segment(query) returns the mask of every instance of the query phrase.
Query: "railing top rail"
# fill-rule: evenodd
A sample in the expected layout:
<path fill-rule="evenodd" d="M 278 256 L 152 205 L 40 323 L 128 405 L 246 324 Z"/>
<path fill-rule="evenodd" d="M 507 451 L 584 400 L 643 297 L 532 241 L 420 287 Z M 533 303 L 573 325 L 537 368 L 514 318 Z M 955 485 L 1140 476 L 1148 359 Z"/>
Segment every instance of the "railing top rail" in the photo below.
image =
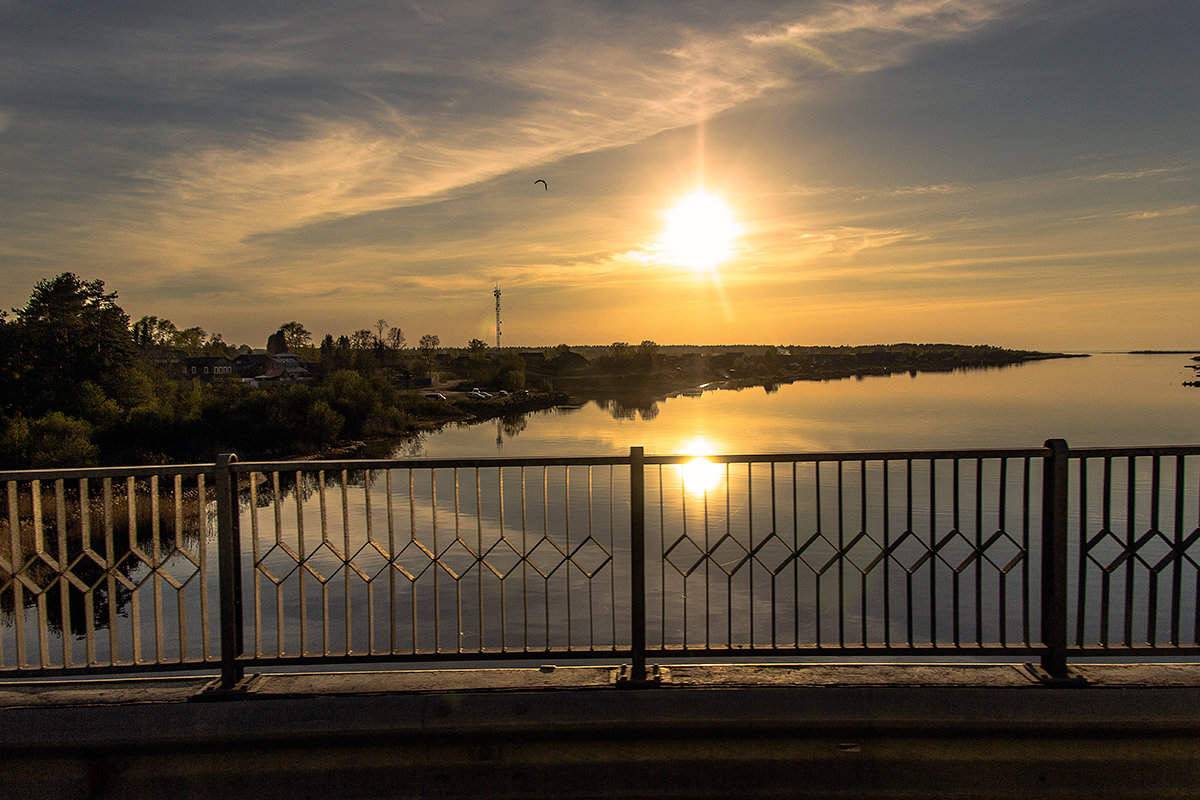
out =
<path fill-rule="evenodd" d="M 231 462 L 230 468 L 237 473 L 284 471 L 320 471 L 408 469 L 492 468 L 559 466 L 599 466 L 629 464 L 631 459 L 629 455 L 606 456 L 379 459 L 301 460 Z M 909 460 L 1028 458 L 1044 457 L 1049 451 L 1044 447 L 1025 448 L 943 449 L 740 454 L 702 454 L 707 460 L 717 463 L 846 462 Z M 0 470 L 0 482 L 38 480 L 112 478 L 211 474 L 220 467 L 216 464 L 174 464 L 73 468 L 51 468 L 16 470 Z M 1069 448 L 1068 455 L 1073 458 L 1181 456 L 1200 455 L 1200 445 L 1174 445 L 1170 446 L 1104 447 Z M 648 465 L 680 464 L 696 458 L 698 454 L 646 454 L 642 462 Z"/>
<path fill-rule="evenodd" d="M 239 473 L 285 471 L 358 471 L 362 470 L 480 468 L 558 466 L 595 466 L 629 464 L 629 456 L 604 456 L 598 457 L 462 458 L 398 459 L 373 459 L 238 462 L 231 464 L 232 470 Z"/>
<path fill-rule="evenodd" d="M 156 475 L 161 476 L 212 474 L 215 469 L 215 464 L 176 464 L 174 465 L 153 465 L 71 468 L 53 468 L 22 470 L 0 470 L 0 482 L 65 479 L 69 480 L 86 478 L 91 479 L 136 477 Z"/>
<path fill-rule="evenodd" d="M 864 451 L 746 454 L 703 454 L 704 458 L 715 463 L 844 462 L 941 459 L 975 459 L 1044 457 L 1049 451 L 1043 447 L 1018 449 L 932 450 L 897 451 Z M 698 454 L 676 455 L 648 455 L 644 457 L 645 464 L 680 464 L 696 458 Z"/>
<path fill-rule="evenodd" d="M 1072 458 L 1122 457 L 1167 456 L 1177 456 L 1200 455 L 1200 445 L 1179 445 L 1175 446 L 1108 447 L 1089 447 L 1071 448 L 1068 455 Z"/>

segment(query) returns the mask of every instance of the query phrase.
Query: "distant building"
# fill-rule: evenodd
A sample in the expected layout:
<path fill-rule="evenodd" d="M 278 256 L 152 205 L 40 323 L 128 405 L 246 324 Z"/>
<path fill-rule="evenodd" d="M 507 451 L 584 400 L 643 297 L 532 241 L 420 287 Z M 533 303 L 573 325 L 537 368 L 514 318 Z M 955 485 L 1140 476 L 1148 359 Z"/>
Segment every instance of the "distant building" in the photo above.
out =
<path fill-rule="evenodd" d="M 312 373 L 309 364 L 301 359 L 298 355 L 285 353 L 275 354 L 254 353 L 241 355 L 234 360 L 234 371 L 242 380 L 257 386 L 281 385 L 312 380 Z"/>
<path fill-rule="evenodd" d="M 234 363 L 227 358 L 219 356 L 189 356 L 181 359 L 180 364 L 184 378 L 206 382 L 211 382 L 223 379 L 232 379 L 234 375 Z"/>

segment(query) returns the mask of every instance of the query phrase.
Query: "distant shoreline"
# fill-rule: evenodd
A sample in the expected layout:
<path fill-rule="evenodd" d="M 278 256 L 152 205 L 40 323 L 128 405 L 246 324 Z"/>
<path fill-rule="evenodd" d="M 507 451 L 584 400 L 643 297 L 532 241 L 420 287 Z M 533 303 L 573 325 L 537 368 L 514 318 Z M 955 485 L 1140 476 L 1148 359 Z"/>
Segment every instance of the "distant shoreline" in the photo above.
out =
<path fill-rule="evenodd" d="M 716 389 L 770 388 L 802 381 L 826 381 L 902 374 L 943 373 L 961 370 L 1007 368 L 1033 361 L 1067 358 L 1088 358 L 1091 354 L 1007 350 L 990 346 L 924 345 L 899 345 L 794 347 L 763 361 L 764 346 L 745 346 L 702 356 L 657 352 L 653 357 L 617 359 L 598 355 L 555 370 L 551 360 L 540 369 L 527 368 L 526 380 L 553 385 L 551 391 L 536 393 L 523 399 L 497 397 L 475 400 L 458 399 L 446 406 L 442 415 L 417 417 L 411 430 L 403 435 L 337 443 L 316 453 L 297 456 L 302 459 L 381 457 L 422 433 L 437 431 L 448 425 L 471 425 L 566 405 L 613 400 L 636 407 L 653 404 L 672 397 Z"/>

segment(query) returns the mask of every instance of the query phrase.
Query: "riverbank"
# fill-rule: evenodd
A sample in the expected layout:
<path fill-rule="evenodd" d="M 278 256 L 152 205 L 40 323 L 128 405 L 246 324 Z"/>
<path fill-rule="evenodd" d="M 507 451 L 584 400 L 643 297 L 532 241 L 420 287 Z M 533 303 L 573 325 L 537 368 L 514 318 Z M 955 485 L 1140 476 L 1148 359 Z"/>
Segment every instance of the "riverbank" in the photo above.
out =
<path fill-rule="evenodd" d="M 548 358 L 527 357 L 525 376 L 527 386 L 542 386 L 544 391 L 498 392 L 488 397 L 477 396 L 470 381 L 449 380 L 434 388 L 410 392 L 412 397 L 424 399 L 413 407 L 411 427 L 399 435 L 341 442 L 316 452 L 296 454 L 299 459 L 380 458 L 404 454 L 405 443 L 452 425 L 473 425 L 497 419 L 518 419 L 524 414 L 588 402 L 613 403 L 630 409 L 647 408 L 672 396 L 698 395 L 705 391 L 761 387 L 769 392 L 781 386 L 801 381 L 827 381 L 896 374 L 943 373 L 959 370 L 1002 369 L 1033 361 L 1088 357 L 1084 354 L 1013 350 L 988 346 L 895 344 L 887 345 L 789 348 L 785 350 L 761 346 L 673 348 L 614 356 L 609 349 L 595 349 L 590 359 L 575 351 L 559 348 Z M 436 403 L 427 402 L 431 394 L 441 399 Z"/>

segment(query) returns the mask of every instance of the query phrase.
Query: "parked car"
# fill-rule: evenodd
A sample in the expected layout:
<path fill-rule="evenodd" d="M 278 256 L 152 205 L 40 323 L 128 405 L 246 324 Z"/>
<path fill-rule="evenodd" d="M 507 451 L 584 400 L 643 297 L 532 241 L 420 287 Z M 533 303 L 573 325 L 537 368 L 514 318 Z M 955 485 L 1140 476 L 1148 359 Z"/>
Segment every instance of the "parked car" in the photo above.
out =
<path fill-rule="evenodd" d="M 424 397 L 432 399 L 436 399 L 444 401 L 448 399 L 444 395 L 438 392 L 424 392 Z"/>
<path fill-rule="evenodd" d="M 477 388 L 474 388 L 467 393 L 467 397 L 474 399 L 488 399 L 492 397 L 492 395 Z"/>

